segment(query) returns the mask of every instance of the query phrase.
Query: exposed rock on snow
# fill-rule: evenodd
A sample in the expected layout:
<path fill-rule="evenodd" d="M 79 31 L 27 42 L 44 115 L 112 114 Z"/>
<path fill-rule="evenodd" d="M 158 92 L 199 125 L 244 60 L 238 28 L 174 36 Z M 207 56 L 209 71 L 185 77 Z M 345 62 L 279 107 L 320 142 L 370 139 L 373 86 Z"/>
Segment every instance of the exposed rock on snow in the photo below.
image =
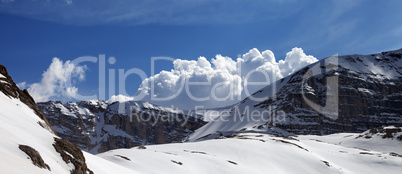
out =
<path fill-rule="evenodd" d="M 31 160 L 34 165 L 39 167 L 40 168 L 44 168 L 49 170 L 50 171 L 51 171 L 50 167 L 44 161 L 38 151 L 37 151 L 31 147 L 26 145 L 19 145 L 19 149 L 27 154 L 28 156 Z"/>
<path fill-rule="evenodd" d="M 389 139 L 396 139 L 400 141 L 402 141 L 402 124 L 396 124 L 398 125 L 389 126 L 385 126 L 377 128 L 373 128 L 368 131 L 364 132 L 365 133 L 360 136 L 355 138 L 361 138 L 363 137 L 367 139 L 374 137 L 372 136 L 380 137 L 384 139 L 386 138 Z"/>
<path fill-rule="evenodd" d="M 87 166 L 85 162 L 85 158 L 83 154 L 77 145 L 65 140 L 57 138 L 54 138 L 55 142 L 53 145 L 55 149 L 61 156 L 64 162 L 68 163 L 67 164 L 71 163 L 74 165 L 74 169 L 70 172 L 73 173 L 87 173 L 94 174 L 91 170 L 87 168 Z"/>

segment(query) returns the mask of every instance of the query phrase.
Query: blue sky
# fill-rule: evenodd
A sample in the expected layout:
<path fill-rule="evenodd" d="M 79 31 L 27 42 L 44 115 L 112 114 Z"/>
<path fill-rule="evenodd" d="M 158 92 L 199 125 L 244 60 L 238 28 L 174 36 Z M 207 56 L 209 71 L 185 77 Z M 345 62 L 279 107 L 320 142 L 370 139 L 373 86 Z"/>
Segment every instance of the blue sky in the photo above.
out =
<path fill-rule="evenodd" d="M 55 56 L 64 62 L 82 56 L 97 56 L 104 53 L 108 57 L 112 56 L 116 58 L 116 63 L 106 68 L 121 69 L 140 68 L 150 76 L 151 57 L 164 56 L 195 61 L 202 55 L 209 60 L 219 54 L 230 57 L 234 59 L 255 47 L 260 51 L 271 50 L 277 59 L 284 59 L 287 53 L 295 47 L 302 48 L 307 55 L 312 55 L 319 59 L 336 54 L 365 54 L 402 48 L 402 1 L 346 1 L 342 0 L 330 1 L 284 1 L 280 0 L 268 1 L 218 1 L 206 0 L 186 1 L 182 0 L 170 1 L 135 1 L 121 0 L 111 1 L 107 0 L 93 1 L 58 0 L 53 1 L 43 0 L 0 0 L 0 63 L 6 66 L 16 83 L 23 82 L 30 84 L 41 81 L 43 72 L 47 70 Z M 98 73 L 97 65 L 88 63 L 84 81 L 77 82 L 76 85 L 82 94 L 92 94 L 98 91 Z M 141 83 L 141 78 L 134 76 L 129 76 L 126 87 L 130 95 L 134 94 Z M 156 71 L 173 69 L 172 62 L 159 62 Z"/>

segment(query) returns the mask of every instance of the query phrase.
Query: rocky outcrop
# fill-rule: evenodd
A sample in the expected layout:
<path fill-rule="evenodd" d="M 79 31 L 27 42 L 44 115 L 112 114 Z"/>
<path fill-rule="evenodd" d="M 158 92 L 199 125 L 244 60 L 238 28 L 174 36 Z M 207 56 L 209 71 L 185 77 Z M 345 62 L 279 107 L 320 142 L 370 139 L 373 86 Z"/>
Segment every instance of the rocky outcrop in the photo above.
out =
<path fill-rule="evenodd" d="M 68 164 L 71 163 L 76 167 L 72 171 L 71 169 L 71 174 L 85 174 L 89 173 L 90 174 L 94 174 L 91 170 L 87 168 L 87 166 L 85 162 L 85 158 L 83 154 L 79 148 L 74 144 L 68 141 L 62 139 L 56 138 L 54 138 L 55 142 L 53 145 L 55 149 L 61 156 L 64 162 Z"/>
<path fill-rule="evenodd" d="M 185 114 L 181 111 L 157 106 L 144 102 L 117 102 L 109 104 L 101 100 L 91 100 L 87 101 L 73 102 L 64 103 L 53 101 L 38 103 L 39 106 L 47 116 L 47 118 L 60 137 L 75 143 L 82 149 L 94 154 L 120 148 L 128 148 L 141 145 L 180 142 L 192 132 L 205 124 L 202 120 Z"/>
<path fill-rule="evenodd" d="M 370 130 L 365 132 L 361 135 L 355 138 L 360 138 L 365 137 L 363 138 L 369 139 L 375 136 L 378 136 L 384 139 L 395 139 L 401 141 L 402 141 L 402 124 L 398 124 L 396 125 L 388 126 L 384 126 L 370 129 Z"/>
<path fill-rule="evenodd" d="M 33 148 L 29 146 L 25 145 L 19 145 L 19 149 L 27 154 L 28 156 L 31 160 L 34 165 L 39 167 L 40 168 L 44 168 L 49 170 L 50 171 L 51 171 L 50 167 L 44 161 L 38 151 L 37 151 Z"/>

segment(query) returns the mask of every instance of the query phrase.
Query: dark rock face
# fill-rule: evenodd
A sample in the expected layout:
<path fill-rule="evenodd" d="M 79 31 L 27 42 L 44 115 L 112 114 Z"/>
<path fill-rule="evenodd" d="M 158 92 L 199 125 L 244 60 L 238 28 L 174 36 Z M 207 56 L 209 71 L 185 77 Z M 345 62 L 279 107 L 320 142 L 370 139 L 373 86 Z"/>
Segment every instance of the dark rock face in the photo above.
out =
<path fill-rule="evenodd" d="M 383 59 L 375 59 L 373 69 L 380 67 L 393 70 L 397 73 L 394 77 L 390 78 L 386 76 L 387 72 L 383 74 L 372 72 L 359 72 L 359 70 L 349 66 L 343 67 L 344 62 L 355 62 L 363 67 L 373 57 L 361 56 L 347 56 L 339 58 L 339 67 L 328 71 L 328 67 L 320 67 L 324 73 L 306 80 L 304 85 L 302 85 L 303 75 L 307 73 L 308 68 L 303 69 L 292 76 L 286 85 L 279 90 L 275 99 L 271 98 L 267 100 L 258 107 L 266 108 L 275 105 L 275 110 L 280 110 L 287 114 L 289 120 L 285 123 L 275 125 L 279 128 L 295 134 L 315 134 L 320 135 L 344 132 L 362 132 L 368 129 L 385 125 L 390 125 L 397 124 L 402 122 L 402 90 L 401 65 L 397 64 L 401 61 L 400 54 L 393 52 L 392 55 L 374 55 Z M 307 99 L 322 106 L 330 105 L 335 102 L 338 110 L 338 114 L 336 119 L 332 119 L 327 117 L 313 109 L 306 101 L 303 97 L 301 91 L 304 92 Z M 328 88 L 327 84 L 336 82 L 328 80 L 328 77 L 333 77 L 335 76 L 339 78 L 335 85 L 329 85 L 338 87 L 337 91 Z M 333 93 L 336 98 L 326 94 Z"/>
<path fill-rule="evenodd" d="M 15 98 L 19 99 L 28 106 L 32 109 L 33 109 L 37 116 L 38 115 L 44 122 L 44 124 L 40 123 L 39 124 L 43 127 L 52 131 L 55 135 L 56 133 L 52 128 L 49 123 L 45 115 L 37 106 L 34 100 L 30 95 L 26 89 L 22 90 L 20 90 L 14 82 L 11 77 L 8 73 L 6 68 L 2 65 L 0 63 L 0 74 L 4 75 L 7 78 L 0 78 L 0 80 L 7 82 L 5 83 L 0 83 L 0 91 L 11 98 Z"/>
<path fill-rule="evenodd" d="M 84 147 L 91 144 L 91 137 L 95 131 L 96 118 L 99 114 L 99 112 L 104 112 L 105 108 L 102 104 L 98 102 L 90 107 L 95 107 L 95 105 L 100 108 L 95 112 L 90 113 L 92 114 L 84 115 L 87 113 L 79 113 L 79 108 L 82 108 L 81 104 L 86 105 L 85 103 L 67 103 L 63 105 L 59 102 L 45 102 L 43 103 L 38 103 L 39 108 L 43 109 L 43 111 L 47 116 L 49 122 L 58 134 L 58 135 L 64 139 L 72 142 L 76 144 L 81 148 L 85 149 Z M 92 149 L 94 146 L 91 146 Z"/>
<path fill-rule="evenodd" d="M 37 151 L 31 147 L 26 145 L 19 145 L 19 149 L 27 154 L 31 160 L 34 165 L 39 167 L 40 168 L 44 168 L 49 170 L 50 171 L 51 171 L 50 167 L 44 161 L 38 151 Z"/>
<path fill-rule="evenodd" d="M 88 174 L 86 173 L 94 174 L 91 170 L 87 168 L 87 166 L 85 162 L 85 158 L 81 150 L 74 144 L 68 141 L 62 139 L 56 138 L 54 138 L 55 142 L 53 145 L 55 149 L 61 156 L 64 162 L 65 161 L 68 165 L 68 163 L 72 163 L 73 164 L 75 168 L 71 171 L 71 174 Z"/>
<path fill-rule="evenodd" d="M 206 123 L 201 120 L 180 112 L 152 105 L 148 103 L 134 102 L 125 102 L 121 103 L 117 102 L 109 104 L 101 100 L 91 100 L 89 101 L 82 101 L 75 103 L 70 102 L 63 104 L 61 102 L 53 101 L 38 103 L 39 108 L 46 114 L 49 121 L 60 137 L 75 143 L 82 149 L 94 154 L 120 148 L 128 148 L 141 145 L 180 142 L 195 130 Z"/>

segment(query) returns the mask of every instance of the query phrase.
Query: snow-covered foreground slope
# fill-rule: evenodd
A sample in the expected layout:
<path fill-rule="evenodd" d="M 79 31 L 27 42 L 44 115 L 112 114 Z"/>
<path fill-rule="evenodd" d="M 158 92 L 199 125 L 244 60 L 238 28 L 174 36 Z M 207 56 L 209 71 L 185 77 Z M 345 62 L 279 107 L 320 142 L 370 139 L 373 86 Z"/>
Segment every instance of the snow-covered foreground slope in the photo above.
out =
<path fill-rule="evenodd" d="M 55 135 L 39 126 L 38 122 L 43 122 L 38 116 L 34 114 L 32 110 L 19 100 L 10 98 L 3 93 L 0 92 L 0 98 L 1 104 L 0 112 L 0 121 L 2 125 L 0 128 L 0 138 L 1 136 L 0 147 L 1 160 L 0 164 L 1 172 L 8 173 L 50 173 L 50 171 L 33 165 L 29 157 L 24 152 L 19 149 L 19 145 L 28 145 L 38 151 L 46 164 L 50 167 L 51 171 L 57 173 L 69 173 L 72 167 L 65 163 L 62 159 L 59 153 L 56 152 L 52 145 L 54 142 Z"/>
<path fill-rule="evenodd" d="M 300 136 L 306 139 L 313 139 L 321 141 L 339 145 L 347 147 L 355 147 L 368 150 L 389 153 L 396 153 L 402 156 L 402 124 L 394 126 L 390 126 L 375 128 L 364 132 L 360 134 L 351 134 L 345 133 L 333 134 L 325 136 Z"/>
<path fill-rule="evenodd" d="M 345 134 L 337 134 L 326 136 L 306 136 L 276 137 L 272 135 L 256 133 L 242 133 L 226 137 L 196 142 L 179 143 L 160 145 L 153 145 L 128 149 L 120 149 L 98 154 L 98 156 L 136 171 L 144 173 L 261 173 L 376 173 L 400 173 L 402 170 L 402 156 L 397 156 L 401 153 L 402 141 L 394 140 L 387 140 L 387 145 L 382 149 L 373 150 L 369 149 L 365 150 L 357 145 L 351 145 L 345 146 L 341 143 L 334 143 L 333 141 L 340 142 L 348 140 L 358 145 L 361 139 L 353 139 L 360 135 L 351 133 Z M 382 145 L 380 141 L 372 141 L 372 148 Z M 398 152 L 390 153 L 388 147 L 399 148 Z"/>
<path fill-rule="evenodd" d="M 53 129 L 49 126 L 48 122 L 26 90 L 20 91 L 8 74 L 4 66 L 0 64 L 0 151 L 0 173 L 9 174 L 37 174 L 49 173 L 64 174 L 72 173 L 76 174 L 93 173 L 91 172 L 108 174 L 111 173 L 136 173 L 119 165 L 101 158 L 81 151 L 76 145 L 61 139 L 53 133 Z"/>
<path fill-rule="evenodd" d="M 0 108 L 0 121 L 2 124 L 0 127 L 0 167 L 1 173 L 19 173 L 23 174 L 46 173 L 56 173 L 58 174 L 69 173 L 76 168 L 72 163 L 67 163 L 63 160 L 61 155 L 55 149 L 53 145 L 55 142 L 54 138 L 58 137 L 53 134 L 39 125 L 38 122 L 43 122 L 33 111 L 33 110 L 17 99 L 10 98 L 1 92 L 0 93 L 0 99 L 1 103 Z M 126 172 L 135 173 L 133 171 L 114 163 L 95 156 L 84 152 L 87 167 L 95 173 L 117 173 L 128 173 Z M 38 151 L 45 164 L 48 165 L 49 169 L 36 166 L 32 163 L 31 158 L 25 153 L 19 149 L 19 145 L 26 145 Z"/>
<path fill-rule="evenodd" d="M 83 152 L 84 155 L 87 163 L 88 168 L 90 168 L 94 173 L 95 174 L 134 174 L 141 173 L 143 172 L 138 172 L 138 170 L 131 169 L 114 162 L 94 155 L 87 152 Z"/>
<path fill-rule="evenodd" d="M 72 172 L 77 173 L 91 173 L 87 167 L 81 151 L 76 145 L 58 138 L 54 133 L 43 114 L 40 112 L 32 98 L 25 89 L 24 91 L 19 90 L 8 74 L 4 66 L 0 65 L 0 124 L 0 165 L 1 173 L 68 173 Z"/>

